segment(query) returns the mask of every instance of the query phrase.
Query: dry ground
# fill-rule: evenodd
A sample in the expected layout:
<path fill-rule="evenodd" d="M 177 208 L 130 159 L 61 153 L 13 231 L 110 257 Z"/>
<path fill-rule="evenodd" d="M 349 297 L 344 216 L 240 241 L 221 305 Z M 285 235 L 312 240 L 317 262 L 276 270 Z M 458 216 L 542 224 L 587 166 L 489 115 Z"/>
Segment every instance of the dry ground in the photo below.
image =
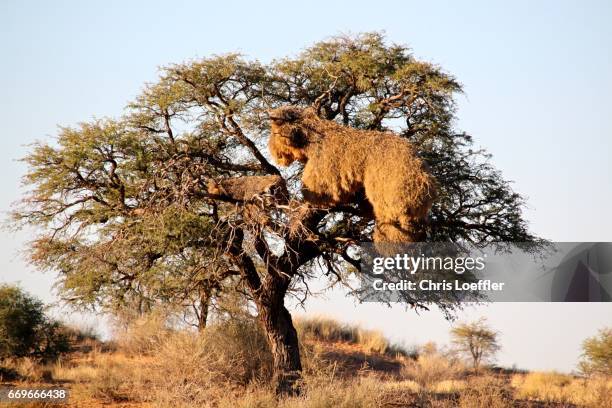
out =
<path fill-rule="evenodd" d="M 160 321 L 152 320 L 137 323 L 113 344 L 91 343 L 54 363 L 42 364 L 27 359 L 5 362 L 1 384 L 20 387 L 45 386 L 63 386 L 71 390 L 70 402 L 58 406 L 88 408 L 109 406 L 129 408 L 144 407 L 279 407 L 283 408 L 314 407 L 462 407 L 466 408 L 529 407 L 591 407 L 612 408 L 612 379 L 588 379 L 550 372 L 517 373 L 487 370 L 477 376 L 451 356 L 430 347 L 423 348 L 419 354 L 406 352 L 390 344 L 380 333 L 344 325 L 328 319 L 307 319 L 298 322 L 305 368 L 302 396 L 277 400 L 265 380 L 270 378 L 270 355 L 265 349 L 265 342 L 256 325 L 249 321 L 219 324 L 208 328 L 204 335 L 170 331 Z M 52 405 L 4 404 L 11 407 L 48 406 Z"/>

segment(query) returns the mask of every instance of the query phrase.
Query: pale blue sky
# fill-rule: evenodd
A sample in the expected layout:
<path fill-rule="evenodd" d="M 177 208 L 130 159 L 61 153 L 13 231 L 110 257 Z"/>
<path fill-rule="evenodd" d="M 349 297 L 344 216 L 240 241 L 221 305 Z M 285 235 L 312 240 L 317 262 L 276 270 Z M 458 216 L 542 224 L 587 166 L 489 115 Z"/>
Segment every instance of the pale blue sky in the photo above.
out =
<path fill-rule="evenodd" d="M 68 125 L 97 116 L 116 116 L 139 91 L 145 81 L 155 80 L 158 66 L 217 53 L 236 51 L 263 61 L 292 54 L 320 39 L 339 33 L 385 30 L 390 41 L 408 44 L 417 56 L 441 65 L 463 82 L 467 96 L 459 98 L 459 127 L 474 135 L 476 142 L 494 154 L 493 161 L 528 199 L 527 216 L 535 233 L 556 241 L 612 241 L 611 188 L 612 116 L 612 3 L 605 1 L 523 1 L 507 2 L 325 1 L 297 2 L 238 2 L 154 1 L 44 2 L 4 0 L 0 5 L 0 86 L 1 98 L 0 120 L 4 135 L 0 140 L 0 209 L 6 211 L 19 196 L 19 179 L 25 168 L 14 160 L 25 154 L 25 144 L 54 135 L 57 124 Z M 573 370 L 582 339 L 605 325 L 612 325 L 612 304 L 499 304 L 466 312 L 459 317 L 470 318 L 486 315 L 504 335 L 500 362 L 531 368 Z M 383 330 L 395 339 L 415 343 L 433 340 L 446 343 L 449 324 L 435 311 L 418 317 L 409 312 L 372 305 L 357 306 L 337 292 L 309 303 L 307 312 L 322 312 Z M 0 281 L 20 281 L 24 287 L 49 302 L 53 277 L 30 270 L 17 254 L 29 234 L 3 234 L 0 238 Z"/>

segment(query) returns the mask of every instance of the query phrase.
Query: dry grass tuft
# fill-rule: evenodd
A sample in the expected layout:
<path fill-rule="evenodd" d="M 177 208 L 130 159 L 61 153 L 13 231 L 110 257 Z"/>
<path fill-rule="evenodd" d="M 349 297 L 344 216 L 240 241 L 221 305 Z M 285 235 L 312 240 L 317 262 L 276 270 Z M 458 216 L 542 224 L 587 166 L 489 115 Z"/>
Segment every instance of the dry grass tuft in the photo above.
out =
<path fill-rule="evenodd" d="M 310 339 L 329 342 L 344 342 L 359 345 L 365 352 L 393 355 L 399 354 L 404 356 L 406 353 L 402 348 L 391 343 L 380 331 L 364 329 L 358 326 L 345 324 L 339 322 L 333 319 L 319 316 L 320 317 L 300 318 L 295 320 L 296 328 L 300 337 L 305 340 Z"/>
<path fill-rule="evenodd" d="M 404 359 L 402 363 L 401 376 L 414 381 L 424 388 L 432 391 L 441 388 L 448 387 L 459 384 L 455 382 L 441 384 L 441 381 L 453 381 L 461 379 L 465 377 L 468 371 L 465 365 L 459 361 L 443 354 L 435 350 L 424 351 L 415 359 Z"/>
<path fill-rule="evenodd" d="M 516 405 L 513 398 L 512 392 L 506 384 L 503 379 L 492 376 L 485 376 L 469 381 L 467 387 L 460 393 L 458 406 L 462 408 L 506 408 Z"/>
<path fill-rule="evenodd" d="M 154 406 L 165 407 L 169 406 L 180 407 L 207 406 L 213 402 L 222 400 L 236 389 L 271 378 L 272 372 L 272 359 L 264 336 L 258 325 L 252 320 L 237 320 L 209 326 L 202 333 L 188 332 L 167 333 L 163 339 L 154 338 L 153 343 L 144 339 L 135 344 L 153 345 L 140 349 L 149 359 L 142 362 L 132 392 L 138 400 L 151 402 Z M 143 332 L 148 335 L 148 331 Z"/>
<path fill-rule="evenodd" d="M 460 380 L 446 379 L 436 383 L 431 386 L 431 390 L 433 393 L 446 394 L 450 394 L 460 392 L 466 388 L 467 384 L 467 380 Z"/>
<path fill-rule="evenodd" d="M 612 408 L 612 379 L 600 378 L 579 378 L 554 372 L 535 372 L 522 375 L 515 375 L 512 379 L 511 384 L 516 390 L 516 396 L 523 399 L 580 405 L 580 406 Z"/>
<path fill-rule="evenodd" d="M 135 355 L 145 355 L 155 353 L 172 333 L 172 330 L 168 327 L 166 314 L 161 313 L 154 313 L 152 314 L 138 318 L 123 327 L 117 329 L 115 334 L 117 346 L 125 353 Z"/>
<path fill-rule="evenodd" d="M 19 380 L 40 383 L 46 383 L 52 381 L 53 377 L 52 375 L 53 365 L 49 363 L 42 362 L 38 359 L 27 357 L 22 358 L 9 358 L 2 361 L 2 365 L 0 371 L 0 381 L 8 381 Z"/>

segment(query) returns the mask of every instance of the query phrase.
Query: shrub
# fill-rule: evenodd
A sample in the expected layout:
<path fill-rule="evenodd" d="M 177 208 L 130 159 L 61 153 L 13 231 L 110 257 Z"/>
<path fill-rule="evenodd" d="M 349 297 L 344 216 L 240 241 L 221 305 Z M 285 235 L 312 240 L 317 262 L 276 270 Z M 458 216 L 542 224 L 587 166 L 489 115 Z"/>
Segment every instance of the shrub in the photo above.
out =
<path fill-rule="evenodd" d="M 156 406 L 164 407 L 171 406 L 179 407 L 208 406 L 214 401 L 219 401 L 238 387 L 242 388 L 250 384 L 264 382 L 272 376 L 272 359 L 264 333 L 253 318 L 230 320 L 208 325 L 202 332 L 170 329 L 162 317 L 157 314 L 135 321 L 124 330 L 118 340 L 118 352 L 127 352 L 130 356 L 130 361 L 139 361 L 138 369 L 117 369 L 116 365 L 97 376 L 94 382 L 99 384 L 89 392 L 94 396 L 106 395 L 110 399 L 116 400 L 125 394 L 114 395 L 110 392 L 116 383 L 130 382 L 129 399 L 152 402 Z M 124 379 L 122 372 L 131 372 L 130 378 Z"/>
<path fill-rule="evenodd" d="M 437 351 L 438 350 L 430 346 L 422 351 L 416 359 L 404 359 L 402 363 L 402 367 L 400 372 L 403 378 L 414 381 L 424 388 L 434 389 L 440 381 L 455 380 L 463 377 L 467 371 L 465 366 L 461 362 L 457 361 L 449 356 Z"/>
<path fill-rule="evenodd" d="M 159 312 L 155 312 L 148 315 L 139 317 L 129 322 L 122 322 L 116 324 L 115 336 L 117 345 L 123 352 L 133 355 L 147 355 L 155 353 L 172 333 L 172 331 L 167 322 L 167 318 L 164 313 Z"/>
<path fill-rule="evenodd" d="M 65 325 L 67 324 L 61 326 L 61 332 L 69 342 L 72 352 L 80 352 L 87 353 L 95 350 L 98 351 L 109 351 L 113 349 L 113 342 L 105 342 L 101 340 L 93 327 L 74 325 Z"/>
<path fill-rule="evenodd" d="M 579 364 L 579 369 L 584 373 L 588 375 L 612 375 L 612 328 L 605 328 L 600 330 L 598 335 L 586 339 L 583 343 L 583 350 L 582 359 Z"/>
<path fill-rule="evenodd" d="M 0 360 L 10 357 L 23 357 L 27 356 L 34 357 L 50 358 L 69 350 L 69 341 L 62 331 L 62 325 L 58 322 L 51 320 L 45 315 L 43 303 L 37 299 L 29 295 L 19 288 L 11 285 L 3 284 L 0 288 Z"/>

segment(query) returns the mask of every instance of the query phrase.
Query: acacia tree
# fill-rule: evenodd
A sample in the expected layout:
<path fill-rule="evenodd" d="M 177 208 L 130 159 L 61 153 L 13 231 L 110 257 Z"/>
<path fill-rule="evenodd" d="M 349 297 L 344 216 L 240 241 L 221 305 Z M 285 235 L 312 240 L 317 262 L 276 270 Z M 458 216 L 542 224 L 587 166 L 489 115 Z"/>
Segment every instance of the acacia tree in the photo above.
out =
<path fill-rule="evenodd" d="M 454 130 L 455 94 L 462 92 L 459 82 L 435 65 L 415 59 L 404 46 L 388 45 L 380 34 L 370 33 L 352 37 L 335 37 L 312 46 L 295 57 L 277 60 L 266 65 L 231 54 L 164 67 L 158 81 L 148 85 L 120 119 L 97 120 L 61 130 L 55 143 L 37 143 L 25 159 L 30 168 L 24 179 L 31 191 L 14 213 L 16 220 L 39 227 L 40 235 L 31 245 L 31 260 L 40 267 L 59 271 L 61 291 L 70 302 L 117 307 L 127 302 L 145 305 L 196 298 L 205 306 L 216 293 L 234 288 L 244 293 L 255 306 L 270 343 L 279 391 L 289 391 L 302 371 L 297 336 L 284 301 L 288 291 L 300 289 L 308 295 L 306 280 L 323 274 L 340 283 L 348 271 L 359 272 L 359 264 L 351 250 L 357 242 L 371 240 L 373 221 L 364 196 L 356 196 L 354 204 L 324 208 L 304 205 L 299 189 L 300 165 L 280 171 L 270 160 L 265 146 L 269 133 L 267 109 L 288 104 L 306 106 L 316 103 L 323 117 L 357 128 L 380 129 L 391 128 L 413 143 L 440 183 L 441 193 L 432 210 L 427 234 L 429 240 L 484 244 L 517 240 L 536 247 L 541 242 L 528 231 L 521 213 L 523 201 L 489 162 L 486 152 L 471 148 L 471 136 Z M 253 175 L 277 175 L 286 181 L 289 197 L 268 196 L 244 199 L 208 192 L 208 184 Z M 417 297 L 404 299 L 415 307 L 436 304 L 447 313 L 459 306 L 455 299 Z"/>
<path fill-rule="evenodd" d="M 456 326 L 451 330 L 452 341 L 458 352 L 471 358 L 474 371 L 477 373 L 483 360 L 491 360 L 500 348 L 498 337 L 498 333 L 489 327 L 485 319 L 481 319 L 471 323 L 463 323 Z"/>
<path fill-rule="evenodd" d="M 587 375 L 597 375 L 612 376 L 612 328 L 602 328 L 597 335 L 587 338 L 582 345 L 583 352 L 578 366 L 581 372 Z"/>

